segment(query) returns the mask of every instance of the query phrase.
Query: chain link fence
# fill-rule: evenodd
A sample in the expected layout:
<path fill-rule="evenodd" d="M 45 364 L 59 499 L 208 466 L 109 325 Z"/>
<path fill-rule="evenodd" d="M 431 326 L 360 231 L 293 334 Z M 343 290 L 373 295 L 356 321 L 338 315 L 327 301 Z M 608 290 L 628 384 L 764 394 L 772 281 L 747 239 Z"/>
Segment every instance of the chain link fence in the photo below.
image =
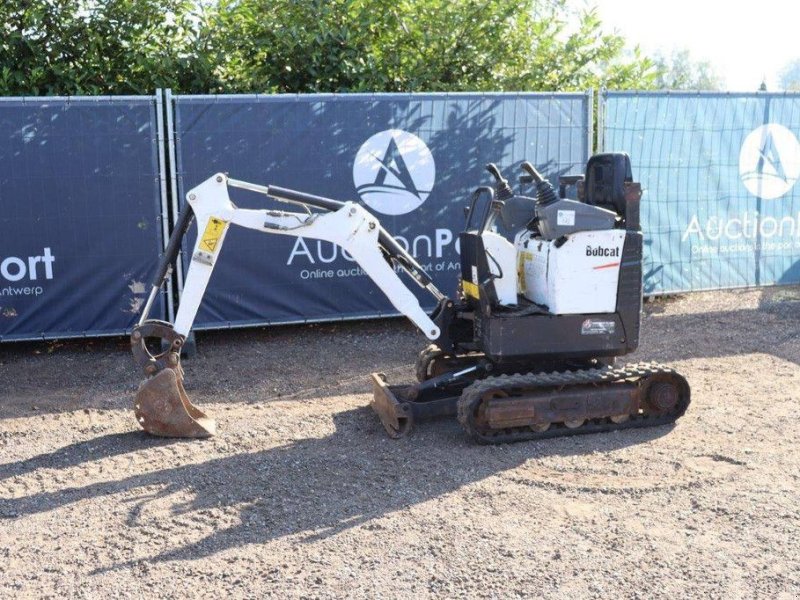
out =
<path fill-rule="evenodd" d="M 599 144 L 604 151 L 625 151 L 631 155 L 635 178 L 642 182 L 645 193 L 642 202 L 642 222 L 645 233 L 645 294 L 652 294 L 795 283 L 800 282 L 800 186 L 795 185 L 800 174 L 800 94 L 742 93 L 602 92 L 600 101 Z"/>

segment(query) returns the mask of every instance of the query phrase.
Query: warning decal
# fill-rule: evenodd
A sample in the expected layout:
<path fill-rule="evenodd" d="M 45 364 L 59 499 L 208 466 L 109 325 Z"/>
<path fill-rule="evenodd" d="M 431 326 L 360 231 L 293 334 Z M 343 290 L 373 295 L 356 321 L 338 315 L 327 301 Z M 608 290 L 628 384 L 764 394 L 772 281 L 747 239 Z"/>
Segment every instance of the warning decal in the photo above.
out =
<path fill-rule="evenodd" d="M 212 217 L 209 221 L 204 231 L 199 247 L 202 250 L 210 253 L 214 253 L 225 231 L 227 223 L 226 221 Z"/>

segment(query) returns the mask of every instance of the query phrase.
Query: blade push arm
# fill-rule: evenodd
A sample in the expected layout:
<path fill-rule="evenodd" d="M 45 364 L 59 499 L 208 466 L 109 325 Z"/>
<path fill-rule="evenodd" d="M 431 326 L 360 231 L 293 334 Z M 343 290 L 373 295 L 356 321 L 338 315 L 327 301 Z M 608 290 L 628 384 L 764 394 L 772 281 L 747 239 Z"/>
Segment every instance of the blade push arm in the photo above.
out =
<path fill-rule="evenodd" d="M 218 173 L 189 191 L 187 199 L 198 225 L 198 235 L 193 250 L 174 327 L 177 334 L 188 335 L 198 310 L 229 228 L 231 224 L 268 233 L 324 240 L 337 244 L 349 253 L 367 275 L 377 284 L 397 310 L 406 316 L 432 341 L 439 337 L 440 329 L 421 307 L 417 299 L 400 278 L 385 257 L 391 258 L 440 301 L 444 298 L 420 265 L 381 227 L 377 219 L 360 205 L 352 202 L 341 202 L 273 186 L 260 186 L 228 178 Z M 303 206 L 307 212 L 242 209 L 236 207 L 229 198 L 227 186 L 243 188 L 268 195 L 277 200 Z M 308 207 L 319 208 L 330 212 L 311 212 Z M 178 224 L 184 226 L 183 214 Z M 161 264 L 165 274 L 168 267 Z"/>

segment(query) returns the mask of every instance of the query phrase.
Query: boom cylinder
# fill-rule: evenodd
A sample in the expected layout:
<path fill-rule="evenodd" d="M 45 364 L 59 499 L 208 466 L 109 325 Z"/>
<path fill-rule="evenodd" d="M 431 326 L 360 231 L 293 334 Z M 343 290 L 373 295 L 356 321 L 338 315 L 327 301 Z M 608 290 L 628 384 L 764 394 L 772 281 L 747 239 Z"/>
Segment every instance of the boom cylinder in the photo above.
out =
<path fill-rule="evenodd" d="M 330 211 L 335 211 L 342 207 L 345 203 L 336 200 L 273 185 L 267 186 L 267 194 L 272 197 L 281 200 L 303 204 Z"/>
<path fill-rule="evenodd" d="M 422 287 L 429 288 L 434 285 L 432 280 L 413 256 L 409 253 L 381 226 L 379 234 L 379 241 L 381 245 L 391 257 L 397 260 L 419 283 Z M 335 211 L 342 207 L 344 203 L 336 200 L 273 185 L 269 185 L 266 193 L 275 199 L 308 205 L 330 211 Z"/>
<path fill-rule="evenodd" d="M 186 204 L 180 212 L 166 249 L 160 259 L 157 269 L 151 284 L 151 289 L 148 298 L 140 316 L 139 325 L 143 325 L 148 317 L 159 290 L 169 275 L 179 252 L 183 238 L 191 224 L 194 218 L 194 214 L 190 205 Z"/>

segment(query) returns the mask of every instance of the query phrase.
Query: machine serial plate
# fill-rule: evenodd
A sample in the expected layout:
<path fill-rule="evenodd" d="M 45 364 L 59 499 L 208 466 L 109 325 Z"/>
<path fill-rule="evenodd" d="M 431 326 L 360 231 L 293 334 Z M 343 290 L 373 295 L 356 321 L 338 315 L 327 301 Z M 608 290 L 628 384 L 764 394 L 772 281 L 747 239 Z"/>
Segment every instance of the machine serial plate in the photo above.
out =
<path fill-rule="evenodd" d="M 583 335 L 613 335 L 615 331 L 615 322 L 613 321 L 591 319 L 587 319 L 582 322 L 581 333 Z"/>

